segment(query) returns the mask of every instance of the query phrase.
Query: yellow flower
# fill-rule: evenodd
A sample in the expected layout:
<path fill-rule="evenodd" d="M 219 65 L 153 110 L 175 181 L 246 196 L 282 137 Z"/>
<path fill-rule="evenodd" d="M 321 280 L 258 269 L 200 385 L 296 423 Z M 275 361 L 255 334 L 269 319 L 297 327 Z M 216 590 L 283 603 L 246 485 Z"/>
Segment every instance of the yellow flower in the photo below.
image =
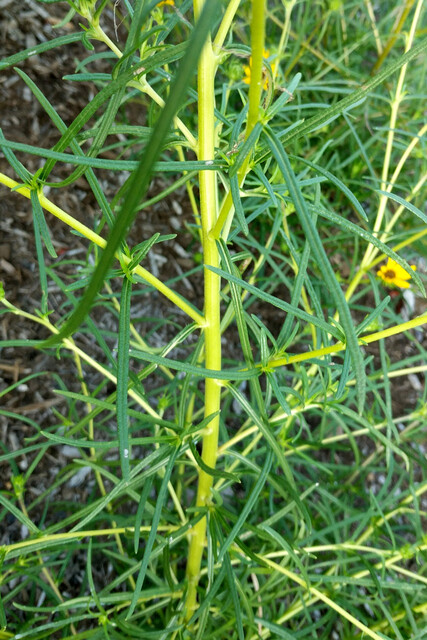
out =
<path fill-rule="evenodd" d="M 158 7 L 165 5 L 174 6 L 174 1 L 172 0 L 163 0 L 159 2 L 158 2 L 156 6 L 160 6 Z"/>
<path fill-rule="evenodd" d="M 395 286 L 401 288 L 409 288 L 410 284 L 407 282 L 411 277 L 403 268 L 390 258 L 388 258 L 387 264 L 381 267 L 377 274 L 383 281 L 387 286 Z M 415 271 L 417 266 L 411 264 L 411 268 Z"/>
<path fill-rule="evenodd" d="M 245 77 L 243 78 L 243 82 L 249 85 L 251 80 L 251 75 L 252 55 L 249 59 L 249 65 L 244 65 L 244 71 Z M 264 85 L 263 83 L 263 88 L 265 91 L 268 87 L 269 78 L 265 71 L 263 73 Z M 263 49 L 263 60 L 267 60 L 270 54 L 269 50 Z M 270 64 L 273 73 L 274 75 L 277 65 L 277 61 Z"/>

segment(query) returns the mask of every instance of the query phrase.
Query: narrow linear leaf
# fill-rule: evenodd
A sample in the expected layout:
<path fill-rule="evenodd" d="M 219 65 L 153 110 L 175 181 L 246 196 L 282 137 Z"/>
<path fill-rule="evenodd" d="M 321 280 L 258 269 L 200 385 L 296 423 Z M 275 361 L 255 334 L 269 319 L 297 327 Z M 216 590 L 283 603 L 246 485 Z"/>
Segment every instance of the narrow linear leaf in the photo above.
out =
<path fill-rule="evenodd" d="M 347 347 L 349 351 L 355 375 L 359 411 L 362 412 L 365 400 L 366 388 L 366 383 L 363 358 L 348 304 L 322 244 L 318 231 L 314 224 L 288 157 L 274 133 L 270 130 L 265 130 L 272 151 L 284 178 L 301 224 L 319 268 L 333 296 L 345 334 Z"/>
<path fill-rule="evenodd" d="M 276 398 L 284 412 L 289 416 L 291 415 L 291 409 L 285 397 L 280 388 L 274 371 L 267 371 L 266 374 L 267 379 L 269 382 L 276 397 Z"/>
<path fill-rule="evenodd" d="M 248 235 L 249 231 L 245 216 L 244 208 L 243 208 L 240 195 L 240 191 L 238 178 L 235 173 L 230 179 L 230 190 L 232 195 L 232 199 L 238 222 L 239 222 L 242 230 L 242 232 L 245 236 Z"/>
<path fill-rule="evenodd" d="M 391 296 L 386 296 L 373 310 L 370 314 L 368 314 L 364 320 L 358 325 L 357 330 L 359 337 L 364 331 L 368 331 L 369 327 L 384 310 L 388 305 L 391 299 Z"/>
<path fill-rule="evenodd" d="M 230 480 L 234 483 L 240 483 L 239 477 L 235 474 L 226 471 L 222 471 L 216 468 L 212 468 L 205 463 L 199 453 L 196 447 L 191 439 L 189 439 L 189 443 L 190 449 L 195 458 L 197 463 L 202 470 L 209 475 L 215 477 L 222 478 Z"/>
<path fill-rule="evenodd" d="M 229 282 L 233 282 L 257 297 L 262 300 L 293 315 L 298 318 L 316 326 L 339 340 L 341 339 L 341 335 L 336 328 L 318 317 L 310 314 L 281 300 L 274 296 L 265 292 L 241 279 L 218 268 L 207 266 L 206 268 L 213 271 Z"/>
<path fill-rule="evenodd" d="M 427 215 L 425 214 L 419 209 L 416 206 L 397 195 L 390 192 L 377 189 L 376 192 L 383 195 L 392 200 L 398 203 L 410 211 L 424 222 L 427 223 Z"/>
<path fill-rule="evenodd" d="M 308 585 L 310 584 L 309 576 L 308 576 L 306 568 L 301 559 L 301 556 L 295 551 L 293 546 L 287 542 L 285 538 L 277 531 L 273 528 L 269 526 L 264 523 L 260 523 L 259 527 L 262 531 L 267 533 L 279 546 L 279 547 L 288 552 L 289 556 L 293 561 Z"/>
<path fill-rule="evenodd" d="M 230 179 L 236 174 L 243 164 L 247 157 L 251 152 L 255 146 L 261 132 L 262 128 L 262 122 L 257 122 L 249 135 L 239 150 L 237 157 L 235 159 L 234 164 L 230 167 L 229 174 Z"/>
<path fill-rule="evenodd" d="M 31 174 L 17 158 L 13 152 L 7 144 L 7 141 L 4 136 L 2 129 L 0 127 L 0 148 L 9 164 L 14 170 L 17 176 L 21 179 L 24 184 L 28 184 L 31 182 L 32 176 Z"/>
<path fill-rule="evenodd" d="M 296 261 L 298 265 L 298 272 L 293 284 L 290 303 L 293 307 L 297 307 L 300 301 L 307 270 L 308 262 L 310 254 L 310 244 L 306 241 L 304 247 L 302 254 Z M 293 318 L 292 314 L 288 314 L 279 335 L 278 343 L 282 345 L 286 344 L 290 337 Z"/>
<path fill-rule="evenodd" d="M 38 55 L 54 48 L 81 41 L 85 35 L 82 31 L 78 33 L 74 33 L 59 37 L 51 41 L 45 42 L 30 48 L 28 48 L 0 61 L 0 70 L 2 70 L 15 65 L 35 55 Z"/>
<path fill-rule="evenodd" d="M 39 216 L 37 214 L 37 209 L 40 205 L 37 197 L 34 191 L 31 191 L 31 199 L 33 207 L 33 225 L 37 259 L 39 270 L 39 275 L 41 294 L 40 308 L 42 313 L 45 314 L 48 312 L 48 286 L 46 269 L 42 243 L 42 231 L 40 228 Z M 46 226 L 46 232 L 48 232 Z"/>
<path fill-rule="evenodd" d="M 130 453 L 128 419 L 128 386 L 130 326 L 130 313 L 132 282 L 126 277 L 124 277 L 122 287 L 120 307 L 118 345 L 117 366 L 117 397 L 116 401 L 117 409 L 117 421 L 120 457 L 122 472 L 124 480 L 128 481 L 130 472 Z"/>
<path fill-rule="evenodd" d="M 411 269 L 410 265 L 398 254 L 391 248 L 385 244 L 370 232 L 360 227 L 356 224 L 331 211 L 320 205 L 316 207 L 312 205 L 308 205 L 309 210 L 313 211 L 335 223 L 350 232 L 357 235 L 376 247 L 385 255 L 391 258 L 410 274 L 421 293 L 425 296 L 425 288 L 421 279 L 417 272 Z"/>
<path fill-rule="evenodd" d="M 16 69 L 17 72 L 30 89 L 61 134 L 65 134 L 67 130 L 67 126 L 43 93 L 32 80 L 29 76 L 19 69 Z M 86 171 L 86 177 L 98 203 L 105 218 L 110 228 L 114 222 L 114 218 L 104 193 L 101 188 L 92 169 L 88 167 Z M 72 139 L 70 142 L 71 149 L 76 156 L 84 157 L 84 154 L 76 140 Z M 56 184 L 56 188 L 60 185 Z"/>
<path fill-rule="evenodd" d="M 278 206 L 278 202 L 274 191 L 267 177 L 258 164 L 257 163 L 253 169 L 254 173 L 264 187 L 271 200 L 272 205 L 276 207 Z"/>
<path fill-rule="evenodd" d="M 189 45 L 178 71 L 168 99 L 160 115 L 150 141 L 150 153 L 144 154 L 132 178 L 131 183 L 118 216 L 108 238 L 107 244 L 93 275 L 90 283 L 77 308 L 60 332 L 43 343 L 45 347 L 57 344 L 72 333 L 81 325 L 89 311 L 92 304 L 103 283 L 116 251 L 123 240 L 136 214 L 137 206 L 141 201 L 148 187 L 153 167 L 161 151 L 164 140 L 172 124 L 175 115 L 185 96 L 187 87 L 190 81 L 206 38 L 219 7 L 219 0 L 213 0 L 206 4 L 190 39 Z"/>
<path fill-rule="evenodd" d="M 278 625 L 272 622 L 259 617 L 255 617 L 254 620 L 257 624 L 261 625 L 264 628 L 272 632 L 271 638 L 272 637 L 282 638 L 284 640 L 295 640 L 295 636 L 288 633 L 285 629 Z"/>
<path fill-rule="evenodd" d="M 225 566 L 223 565 L 220 570 L 212 586 L 204 595 L 202 602 L 188 622 L 188 626 L 191 627 L 198 618 L 202 616 L 202 619 L 209 614 L 209 609 L 213 600 L 219 589 L 225 577 L 226 573 Z M 196 640 L 204 640 L 204 627 L 202 626 L 201 632 L 197 634 Z"/>
<path fill-rule="evenodd" d="M 273 461 L 273 451 L 269 450 L 260 473 L 254 486 L 237 520 L 222 546 L 219 553 L 218 559 L 218 563 L 221 563 L 230 546 L 238 535 L 260 494 L 264 486 Z"/>
<path fill-rule="evenodd" d="M 92 569 L 92 553 L 93 539 L 89 538 L 87 553 L 86 567 L 89 587 L 91 595 L 98 609 L 101 613 L 105 613 L 104 608 L 103 608 L 94 583 Z"/>
<path fill-rule="evenodd" d="M 328 179 L 333 184 L 345 195 L 346 195 L 357 211 L 365 221 L 368 221 L 368 217 L 363 208 L 359 202 L 356 197 L 346 185 L 329 171 L 314 163 L 306 159 L 299 156 L 288 156 L 291 158 L 300 161 L 313 169 Z"/>
<path fill-rule="evenodd" d="M 269 424 L 265 424 L 246 397 L 238 390 L 231 385 L 227 386 L 233 396 L 241 406 L 247 415 L 259 429 L 263 435 L 268 445 L 269 449 L 273 451 L 279 463 L 282 468 L 288 484 L 289 490 L 292 496 L 295 500 L 302 513 L 307 517 L 307 521 L 309 521 L 308 515 L 305 510 L 298 497 L 296 492 L 296 488 L 292 473 L 282 447 L 278 442 L 276 438 L 273 430 Z"/>
<path fill-rule="evenodd" d="M 226 572 L 226 576 L 229 587 L 229 590 L 233 604 L 236 620 L 236 624 L 239 640 L 244 640 L 244 633 L 241 612 L 241 607 L 236 587 L 237 576 L 233 570 L 230 559 L 229 554 L 225 553 L 223 560 Z M 219 520 L 215 518 L 215 526 L 219 549 L 222 548 L 224 544 L 224 540 Z"/>
<path fill-rule="evenodd" d="M 359 102 L 373 90 L 381 84 L 391 75 L 422 53 L 427 47 L 427 36 L 421 40 L 407 52 L 398 58 L 362 85 L 361 88 L 346 96 L 337 103 L 313 116 L 281 138 L 282 145 L 289 143 L 292 139 L 296 139 L 301 137 L 310 133 L 354 105 Z"/>
<path fill-rule="evenodd" d="M 227 369 L 220 371 L 205 368 L 181 361 L 177 361 L 151 353 L 131 349 L 129 353 L 130 357 L 143 360 L 167 367 L 171 369 L 191 374 L 198 377 L 218 379 L 230 381 L 233 380 L 246 380 L 250 378 L 258 377 L 261 373 L 261 370 L 255 368 L 250 370 L 246 369 L 237 370 Z"/>
<path fill-rule="evenodd" d="M 145 507 L 146 501 L 150 493 L 152 485 L 154 479 L 154 475 L 150 475 L 146 480 L 142 491 L 135 518 L 134 525 L 134 550 L 135 554 L 138 552 L 140 535 L 140 529 Z"/>
<path fill-rule="evenodd" d="M 80 151 L 80 155 L 75 155 L 68 153 L 17 142 L 8 140 L 4 137 L 0 139 L 0 148 L 5 151 L 10 149 L 53 160 L 79 166 L 90 168 L 106 169 L 112 171 L 133 171 L 139 167 L 140 162 L 136 160 L 111 160 L 100 158 L 86 156 Z M 161 173 L 165 172 L 178 173 L 185 171 L 216 171 L 223 168 L 223 164 L 219 162 L 208 164 L 203 161 L 195 161 L 160 161 L 155 163 L 152 170 Z M 69 179 L 65 180 L 67 181 L 47 183 L 51 186 L 58 188 L 69 183 Z M 151 144 L 149 141 L 146 146 L 151 149 Z M 69 145 L 72 146 L 72 140 Z M 13 166 L 12 160 L 10 163 Z"/>
<path fill-rule="evenodd" d="M 125 619 L 129 620 L 135 610 L 144 581 L 150 559 L 151 553 L 157 534 L 157 529 L 159 524 L 167 493 L 169 480 L 177 457 L 179 453 L 178 447 L 171 455 L 165 470 L 158 496 L 149 534 L 147 541 L 141 566 L 130 606 Z"/>
<path fill-rule="evenodd" d="M 109 98 L 128 83 L 135 79 L 140 71 L 141 65 L 141 60 L 131 68 L 122 73 L 99 92 L 92 101 L 85 106 L 68 128 L 61 138 L 54 147 L 54 151 L 62 151 L 68 147 L 86 123 Z M 151 55 L 148 59 L 144 60 L 144 73 L 148 73 L 158 67 L 171 62 L 182 56 L 187 47 L 187 43 L 183 43 L 177 45 L 170 49 Z M 43 170 L 41 177 L 43 181 L 47 180 L 48 175 L 53 168 L 54 164 L 47 163 Z"/>
<path fill-rule="evenodd" d="M 0 493 L 0 504 L 10 513 L 22 524 L 28 528 L 28 530 L 35 534 L 39 534 L 39 530 L 33 522 L 17 507 L 10 500 Z"/>
<path fill-rule="evenodd" d="M 143 2 L 135 5 L 134 17 L 131 22 L 122 57 L 117 61 L 113 71 L 113 76 L 120 76 L 130 69 L 132 62 L 132 55 L 136 50 L 138 46 L 138 39 L 141 35 L 144 18 L 148 12 Z M 96 157 L 101 150 L 104 142 L 108 135 L 117 113 L 121 105 L 126 90 L 126 86 L 124 83 L 109 99 L 107 107 L 101 119 L 91 145 L 87 153 L 88 157 Z M 78 169 L 73 172 L 73 175 L 69 177 L 69 181 L 75 181 L 84 173 L 84 169 Z M 43 173 L 45 178 L 50 171 L 49 163 L 47 163 Z M 97 14 L 102 11 L 102 4 L 97 10 Z"/>
<path fill-rule="evenodd" d="M 47 250 L 49 254 L 52 258 L 57 258 L 57 254 L 53 246 L 48 227 L 45 218 L 43 210 L 40 204 L 38 194 L 34 188 L 31 192 L 31 201 L 34 215 L 37 220 L 37 225 L 41 236 L 43 240 Z"/>
<path fill-rule="evenodd" d="M 128 483 L 123 480 L 117 481 L 117 478 L 103 469 L 102 473 L 112 481 L 117 483 L 107 495 L 97 501 L 82 509 L 78 517 L 72 516 L 73 521 L 83 514 L 85 514 L 69 532 L 73 532 L 77 529 L 84 528 L 87 523 L 91 521 L 111 502 L 118 496 L 125 492 L 129 492 Z M 164 445 L 144 458 L 142 462 L 131 470 L 131 475 L 133 479 L 137 474 L 143 475 L 140 470 L 144 467 L 148 467 L 148 471 L 144 472 L 148 478 L 153 473 L 157 472 L 160 467 L 161 469 L 169 458 L 170 445 Z M 90 460 L 86 460 L 84 464 L 97 470 L 97 465 Z M 65 526 L 63 521 L 60 526 Z"/>

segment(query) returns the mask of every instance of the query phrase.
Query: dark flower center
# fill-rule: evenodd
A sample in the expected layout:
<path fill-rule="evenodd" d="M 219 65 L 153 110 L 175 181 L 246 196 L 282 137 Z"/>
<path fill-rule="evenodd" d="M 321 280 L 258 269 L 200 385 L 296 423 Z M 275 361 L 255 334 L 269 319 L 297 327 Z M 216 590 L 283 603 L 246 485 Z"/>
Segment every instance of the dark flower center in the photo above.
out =
<path fill-rule="evenodd" d="M 392 270 L 387 270 L 384 275 L 385 275 L 386 278 L 390 279 L 394 279 L 396 276 L 395 272 Z"/>

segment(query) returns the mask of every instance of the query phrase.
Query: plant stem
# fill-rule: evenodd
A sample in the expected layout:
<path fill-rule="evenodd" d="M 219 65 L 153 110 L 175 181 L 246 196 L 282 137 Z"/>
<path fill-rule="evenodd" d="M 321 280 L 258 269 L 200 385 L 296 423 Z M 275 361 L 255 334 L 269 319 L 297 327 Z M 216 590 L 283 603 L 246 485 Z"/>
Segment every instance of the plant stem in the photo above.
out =
<path fill-rule="evenodd" d="M 265 31 L 265 4 L 266 0 L 253 0 L 252 5 L 251 34 L 251 74 L 248 101 L 248 114 L 244 138 L 246 140 L 259 120 L 260 114 L 260 106 L 262 90 L 262 77 Z M 218 219 L 212 232 L 213 237 L 217 239 L 222 235 L 226 239 L 230 228 L 234 211 L 231 188 L 223 200 Z M 251 154 L 249 154 L 238 171 L 238 179 L 239 189 L 243 184 L 246 176 L 250 169 Z"/>
<path fill-rule="evenodd" d="M 156 289 L 193 319 L 200 326 L 204 326 L 204 318 L 188 303 L 160 280 L 140 265 L 137 265 L 132 271 L 139 276 Z M 102 248 L 106 246 L 106 240 L 93 231 L 60 208 L 53 203 L 40 192 L 39 199 L 40 203 L 43 208 L 92 242 L 94 244 Z M 19 184 L 0 172 L 0 183 L 5 185 L 29 199 L 31 198 L 31 190 L 26 186 L 19 186 Z M 116 252 L 116 257 L 127 266 L 132 259 L 120 252 Z"/>
<path fill-rule="evenodd" d="M 305 362 L 314 358 L 320 358 L 324 356 L 340 352 L 346 350 L 346 346 L 343 342 L 338 342 L 331 346 L 315 350 L 305 353 L 290 355 L 286 357 L 270 360 L 267 367 L 275 368 L 299 362 Z M 359 345 L 369 344 L 404 332 L 423 325 L 427 324 L 427 313 L 395 326 L 359 338 Z"/>
<path fill-rule="evenodd" d="M 198 160 L 209 161 L 214 160 L 215 146 L 215 126 L 214 109 L 215 105 L 214 82 L 216 66 L 216 59 L 210 38 L 208 38 L 199 60 L 198 71 L 198 121 L 199 125 Z M 204 336 L 205 340 L 205 366 L 210 369 L 221 370 L 220 288 L 220 276 L 205 268 L 204 274 L 205 320 Z M 219 267 L 219 255 L 215 239 L 209 235 L 217 219 L 217 185 L 216 171 L 201 171 L 199 177 L 200 199 L 200 213 L 201 219 L 204 262 L 205 267 Z M 188 591 L 185 606 L 185 618 L 188 622 L 197 606 L 197 589 L 205 541 L 207 521 L 205 516 L 195 526 L 191 534 L 187 566 Z M 205 382 L 205 404 L 204 411 L 205 417 L 218 413 L 210 422 L 203 438 L 202 459 L 209 467 L 214 468 L 216 463 L 218 443 L 221 384 L 218 380 L 208 378 Z M 210 500 L 213 477 L 199 468 L 196 506 L 204 508 L 209 504 Z M 194 11 L 197 20 L 206 0 L 194 0 Z"/>
<path fill-rule="evenodd" d="M 390 182 L 388 178 L 391 161 L 396 128 L 397 119 L 401 103 L 404 97 L 404 84 L 408 65 L 404 64 L 400 71 L 398 81 L 394 98 L 392 102 L 389 129 L 387 140 L 380 187 L 382 191 L 391 192 L 394 185 L 395 174 Z M 410 30 L 406 41 L 405 54 L 411 49 L 415 36 L 416 27 L 420 16 L 423 2 L 419 0 L 414 14 Z M 382 222 L 386 212 L 387 200 L 387 196 L 381 194 L 377 215 L 374 226 L 373 231 L 377 233 L 381 230 Z M 375 254 L 375 247 L 369 244 L 361 263 L 361 269 L 366 266 Z"/>

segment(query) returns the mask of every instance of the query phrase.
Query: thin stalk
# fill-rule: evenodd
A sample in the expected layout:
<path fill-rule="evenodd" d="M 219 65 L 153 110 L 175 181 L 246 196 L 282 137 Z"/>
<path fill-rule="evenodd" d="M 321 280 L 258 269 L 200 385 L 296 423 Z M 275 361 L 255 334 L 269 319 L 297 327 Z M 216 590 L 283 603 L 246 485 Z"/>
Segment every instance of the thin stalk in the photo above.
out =
<path fill-rule="evenodd" d="M 149 284 L 155 288 L 193 319 L 199 326 L 204 326 L 204 318 L 188 303 L 162 282 L 141 266 L 137 265 L 132 272 L 142 277 Z M 101 248 L 105 248 L 107 243 L 105 239 L 100 236 L 57 206 L 42 194 L 40 194 L 39 199 L 40 203 L 43 208 L 73 229 Z M 29 199 L 31 198 L 31 190 L 25 186 L 19 186 L 19 184 L 0 172 L 0 182 Z M 131 259 L 120 252 L 116 252 L 116 257 L 122 262 L 127 265 L 130 263 Z"/>
<path fill-rule="evenodd" d="M 213 51 L 211 39 L 208 38 L 199 60 L 198 69 L 198 120 L 199 126 L 198 159 L 204 161 L 213 161 L 215 152 L 215 117 L 214 112 L 215 102 L 214 83 L 217 59 Z M 214 370 L 221 370 L 220 286 L 220 277 L 209 269 L 204 269 L 205 324 L 204 331 L 205 367 Z M 210 233 L 217 219 L 217 179 L 216 172 L 201 171 L 199 177 L 200 203 L 204 265 L 208 267 L 219 267 L 219 255 L 216 242 Z M 191 533 L 187 564 L 188 589 L 185 605 L 185 618 L 188 622 L 197 606 L 197 588 L 205 542 L 207 522 L 204 516 L 194 527 Z M 218 413 L 210 422 L 203 437 L 202 452 L 202 459 L 209 467 L 214 468 L 216 464 L 219 428 L 219 416 L 221 392 L 221 383 L 215 379 L 208 378 L 205 382 L 205 402 L 204 413 L 205 417 Z M 196 506 L 202 508 L 208 506 L 210 502 L 213 477 L 199 468 Z M 194 0 L 194 12 L 197 21 L 206 0 Z"/>
<path fill-rule="evenodd" d="M 46 566 L 41 552 L 37 551 L 36 554 L 38 563 L 41 567 L 41 570 L 43 575 L 58 599 L 62 603 L 64 603 L 64 599 L 50 571 Z M 16 496 L 22 512 L 28 519 L 30 519 L 24 500 L 24 498 L 22 494 Z M 77 635 L 77 632 L 73 623 L 70 627 L 72 635 Z"/>
<path fill-rule="evenodd" d="M 232 25 L 234 17 L 240 4 L 241 0 L 230 0 L 229 4 L 225 12 L 218 29 L 213 43 L 213 50 L 216 55 L 219 55 L 220 51 Z"/>
<path fill-rule="evenodd" d="M 394 97 L 391 108 L 390 121 L 382 173 L 381 180 L 381 190 L 391 192 L 393 185 L 393 178 L 390 182 L 388 179 L 395 136 L 396 124 L 399 111 L 400 105 L 404 97 L 404 84 L 408 65 L 406 64 L 401 67 Z M 422 0 L 418 0 L 411 26 L 406 42 L 405 53 L 411 49 L 415 35 L 416 28 L 420 15 L 423 3 Z M 381 195 L 379 206 L 373 230 L 374 234 L 380 231 L 386 210 L 387 200 L 387 196 Z M 361 269 L 369 262 L 375 249 L 373 245 L 369 245 L 362 260 Z"/>
<path fill-rule="evenodd" d="M 291 17 L 292 11 L 296 3 L 296 0 L 289 0 L 285 5 L 285 21 L 283 25 L 280 39 L 277 51 L 278 59 L 279 60 L 283 57 L 287 46 L 290 33 L 290 29 Z M 276 64 L 272 70 L 273 72 L 273 81 L 275 81 L 279 70 L 279 64 Z M 287 75 L 289 75 L 289 71 L 287 71 Z"/>
<path fill-rule="evenodd" d="M 371 74 L 373 75 L 378 72 L 379 69 L 382 65 L 392 49 L 397 38 L 401 32 L 407 17 L 411 10 L 415 0 L 406 0 L 402 8 L 400 16 L 398 16 L 391 30 L 391 33 L 385 46 L 382 51 L 378 51 L 379 57 L 372 70 Z"/>
<path fill-rule="evenodd" d="M 316 358 L 320 358 L 324 356 L 344 351 L 346 347 L 345 343 L 337 342 L 335 345 L 311 351 L 307 353 L 297 354 L 269 361 L 268 368 L 275 368 L 299 362 L 304 362 Z M 427 314 L 423 314 L 406 322 L 387 329 L 364 336 L 358 339 L 361 346 L 372 343 L 391 336 L 399 334 L 422 325 L 427 324 Z"/>
<path fill-rule="evenodd" d="M 353 294 L 366 272 L 384 259 L 384 253 L 375 259 L 379 251 L 374 245 L 370 245 L 370 252 L 369 259 L 366 258 L 367 250 L 361 264 L 346 291 L 345 296 L 348 301 Z M 401 171 L 404 168 L 406 160 L 427 129 L 427 125 L 424 125 L 412 140 L 403 154 L 393 174 L 388 192 L 392 192 L 392 185 L 396 182 Z M 399 205 L 395 213 L 387 225 L 384 232 L 379 236 L 381 241 L 385 243 L 394 226 L 397 222 L 404 209 L 403 205 Z M 427 231 L 418 233 L 393 247 L 393 251 L 397 251 L 422 237 Z M 411 201 L 425 183 L 427 176 L 423 175 L 413 189 L 410 195 L 406 197 L 407 202 Z M 388 196 L 382 196 L 386 204 Z"/>
<path fill-rule="evenodd" d="M 377 52 L 380 59 L 383 51 L 383 47 L 376 22 L 374 10 L 372 6 L 371 0 L 365 0 L 365 3 L 367 10 L 370 22 L 371 22 L 371 26 L 375 41 Z M 378 64 L 377 60 L 376 66 Z"/>
<path fill-rule="evenodd" d="M 262 89 L 262 76 L 265 30 L 265 8 L 266 0 L 253 0 L 252 5 L 251 36 L 251 74 L 248 99 L 249 103 L 248 110 L 248 114 L 244 138 L 247 139 L 260 118 L 260 108 Z M 224 199 L 215 225 L 212 231 L 213 238 L 218 239 L 222 233 L 224 239 L 227 238 L 234 211 L 231 188 Z M 241 187 L 250 168 L 251 156 L 250 153 L 243 163 L 237 174 L 239 187 Z"/>
<path fill-rule="evenodd" d="M 374 632 L 333 600 L 326 595 L 320 590 L 306 582 L 303 577 L 288 569 L 272 561 L 265 556 L 257 555 L 261 565 L 266 564 L 277 573 L 284 575 L 290 580 L 302 587 L 306 592 L 308 594 L 317 598 L 329 606 L 329 608 L 333 610 L 361 631 L 374 640 L 381 640 L 381 638 L 378 634 Z"/>
<path fill-rule="evenodd" d="M 164 102 L 160 95 L 156 92 L 146 80 L 144 76 L 138 80 L 133 80 L 128 83 L 128 86 L 132 86 L 136 88 L 140 91 L 146 94 L 155 101 L 158 105 L 162 107 L 164 106 Z M 93 25 L 93 30 L 98 40 L 105 43 L 115 54 L 119 59 L 123 57 L 123 54 L 120 50 L 111 40 L 99 25 Z M 186 126 L 177 115 L 174 119 L 175 126 L 179 129 L 186 139 L 190 148 L 195 149 L 196 141 L 194 137 Z"/>
<path fill-rule="evenodd" d="M 99 372 L 103 377 L 107 378 L 117 386 L 117 377 L 112 373 L 107 368 L 100 364 L 93 358 L 80 349 L 71 338 L 64 338 L 61 343 L 61 346 L 69 350 L 75 355 L 88 364 L 95 370 Z M 43 326 L 47 328 L 52 334 L 57 335 L 60 331 L 54 326 L 50 322 L 47 316 L 37 316 L 23 311 L 16 307 L 4 298 L 0 302 L 5 307 L 14 314 L 27 319 Z M 161 416 L 138 394 L 133 389 L 129 389 L 127 394 L 150 415 L 156 419 L 160 420 Z"/>
<path fill-rule="evenodd" d="M 89 415 L 93 407 L 90 401 L 90 393 L 84 378 L 84 374 L 81 360 L 78 354 L 74 352 L 74 359 L 78 374 L 83 395 L 87 397 L 86 408 Z M 94 473 L 97 485 L 101 495 L 105 497 L 107 493 L 102 476 L 98 469 L 94 469 Z M 94 426 L 94 421 L 92 417 L 89 421 L 88 436 L 91 441 L 95 441 Z M 121 556 L 125 557 L 124 548 L 119 534 L 114 535 L 119 552 Z M 90 460 L 96 463 L 97 459 L 95 447 L 90 447 Z M 128 579 L 131 589 L 135 589 L 136 584 L 132 575 L 128 575 Z M 106 506 L 108 512 L 113 516 L 113 505 L 109 502 Z M 117 526 L 115 519 L 112 516 L 112 526 L 115 527 Z"/>

